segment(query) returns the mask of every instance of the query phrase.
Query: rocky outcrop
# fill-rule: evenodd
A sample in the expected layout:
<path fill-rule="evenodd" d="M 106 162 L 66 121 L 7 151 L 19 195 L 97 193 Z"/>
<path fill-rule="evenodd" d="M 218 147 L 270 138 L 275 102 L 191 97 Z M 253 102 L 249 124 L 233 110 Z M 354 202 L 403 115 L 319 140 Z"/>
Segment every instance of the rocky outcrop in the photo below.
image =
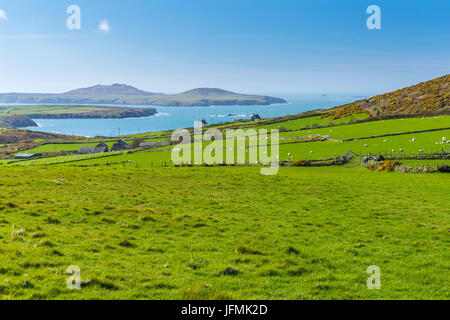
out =
<path fill-rule="evenodd" d="M 38 125 L 30 118 L 26 116 L 20 115 L 15 115 L 11 116 L 6 116 L 0 117 L 0 127 L 8 127 L 12 128 L 27 127 L 37 127 Z"/>

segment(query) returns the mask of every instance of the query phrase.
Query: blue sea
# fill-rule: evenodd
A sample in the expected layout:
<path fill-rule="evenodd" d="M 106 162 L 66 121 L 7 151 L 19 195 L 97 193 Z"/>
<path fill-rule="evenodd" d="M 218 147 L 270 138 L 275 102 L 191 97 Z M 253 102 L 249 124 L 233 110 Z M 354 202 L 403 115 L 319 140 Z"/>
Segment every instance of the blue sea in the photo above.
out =
<path fill-rule="evenodd" d="M 266 118 L 297 114 L 305 111 L 336 106 L 371 96 L 367 94 L 331 94 L 327 95 L 313 94 L 273 95 L 287 99 L 288 104 L 279 104 L 267 106 L 221 106 L 199 107 L 174 107 L 152 106 L 158 111 L 158 115 L 144 118 L 110 119 L 33 119 L 40 126 L 24 128 L 29 130 L 77 135 L 90 137 L 97 136 L 106 136 L 111 137 L 115 136 L 180 128 L 193 127 L 194 121 L 204 119 L 210 124 L 233 121 L 237 119 L 249 119 L 253 113 L 258 113 L 261 117 Z M 23 104 L 0 104 L 5 106 L 10 105 L 25 105 Z M 150 107 L 148 106 L 136 106 L 131 107 Z"/>

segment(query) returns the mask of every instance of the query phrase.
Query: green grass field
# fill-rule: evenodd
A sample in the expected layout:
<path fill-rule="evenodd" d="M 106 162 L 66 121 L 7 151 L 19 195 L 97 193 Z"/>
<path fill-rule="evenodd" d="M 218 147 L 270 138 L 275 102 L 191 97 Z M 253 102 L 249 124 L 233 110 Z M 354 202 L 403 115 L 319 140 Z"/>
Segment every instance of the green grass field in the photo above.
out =
<path fill-rule="evenodd" d="M 420 118 L 400 119 L 376 121 L 351 124 L 332 127 L 313 129 L 281 133 L 280 136 L 300 136 L 313 134 L 330 135 L 332 138 L 340 140 L 352 138 L 366 137 L 389 134 L 396 133 L 404 133 L 412 131 L 417 131 L 434 129 L 439 128 L 450 128 L 450 116 L 438 116 L 440 117 L 428 118 Z"/>
<path fill-rule="evenodd" d="M 80 156 L 69 155 L 9 163 L 11 159 L 0 159 L 0 298 L 11 299 L 449 299 L 449 252 L 449 178 L 447 173 L 412 174 L 373 172 L 361 167 L 360 158 L 341 167 L 280 167 L 277 176 L 261 176 L 259 166 L 191 167 L 174 168 L 171 163 L 171 153 L 167 146 L 130 153 L 126 152 Z M 335 140 L 450 127 L 449 116 L 421 119 L 401 119 L 348 124 L 348 118 L 331 127 L 281 132 L 279 160 L 320 159 L 343 155 L 349 151 L 359 154 L 388 154 L 403 155 L 449 151 L 450 145 L 441 143 L 443 137 L 450 138 L 450 130 L 416 133 L 343 142 Z M 99 143 L 87 139 L 71 143 L 52 142 L 26 151 L 30 153 L 72 151 Z M 330 122 L 312 117 L 259 126 L 265 128 L 283 127 L 294 129 Z M 68 290 L 66 283 L 68 266 L 81 268 L 82 290 Z M 381 267 L 381 290 L 367 290 L 367 268 L 372 265 Z M 164 141 L 170 138 L 169 132 L 125 136 L 126 140 Z M 430 166 L 434 168 L 439 164 L 450 164 L 449 160 L 401 160 L 407 166 Z M 336 141 L 298 142 L 296 136 L 328 135 Z M 240 150 L 248 156 L 253 150 L 247 141 L 244 149 L 233 146 L 234 157 Z M 204 151 L 211 142 L 203 142 Z"/>
<path fill-rule="evenodd" d="M 334 120 L 331 120 L 327 118 L 321 119 L 320 120 L 320 116 L 316 116 L 285 121 L 277 123 L 267 125 L 263 125 L 257 126 L 258 128 L 277 129 L 283 128 L 290 129 L 299 129 L 307 127 L 311 127 L 314 125 L 327 125 L 331 123 L 336 124 L 343 124 L 347 123 L 350 119 L 363 119 L 367 118 L 367 114 L 359 114 L 352 117 L 342 118 Z"/>
<path fill-rule="evenodd" d="M 346 143 L 327 141 L 322 142 L 290 143 L 282 143 L 288 141 L 281 141 L 279 148 L 280 151 L 279 160 L 285 160 L 289 158 L 288 154 L 291 154 L 294 160 L 305 159 L 324 159 L 337 156 L 341 156 L 349 151 L 359 154 L 394 154 L 398 155 L 419 154 L 420 149 L 427 153 L 444 151 L 448 152 L 450 147 L 448 144 L 442 145 L 436 145 L 443 135 L 450 136 L 450 130 L 443 130 L 445 131 L 430 132 L 415 134 L 395 136 L 384 138 L 378 138 L 345 142 Z M 141 152 L 130 154 L 124 154 L 102 158 L 98 158 L 77 162 L 77 164 L 102 164 L 116 162 L 133 161 L 133 163 L 142 166 L 156 166 L 162 163 L 170 164 L 172 151 L 164 151 L 162 152 Z M 63 157 L 56 157 L 38 160 L 19 162 L 24 165 L 31 163 L 47 163 L 55 161 L 61 162 Z M 245 151 L 240 149 L 239 150 L 236 144 L 233 150 L 235 160 L 238 151 Z M 249 148 L 245 148 L 247 161 L 250 154 Z M 72 161 L 74 157 L 66 156 L 66 161 Z M 205 151 L 209 144 L 206 141 L 203 145 Z M 154 150 L 163 150 L 169 147 L 161 147 Z M 195 152 L 191 149 L 191 153 L 192 160 Z M 414 137 L 417 142 L 410 142 Z M 224 150 L 224 160 L 226 155 L 226 150 Z M 405 150 L 401 153 L 399 149 Z"/>
<path fill-rule="evenodd" d="M 131 166 L 117 167 L 71 168 L 54 166 L 37 168 L 0 168 L 2 218 L 0 222 L 0 297 L 7 299 L 29 298 L 36 299 L 225 299 L 428 299 L 449 298 L 448 279 L 449 209 L 447 196 L 450 191 L 448 177 L 442 174 L 421 175 L 371 172 L 364 169 L 335 168 L 282 168 L 277 176 L 260 176 L 258 168 L 174 168 L 138 169 Z M 80 266 L 82 280 L 89 280 L 81 290 L 67 290 L 65 270 L 72 265 Z M 379 265 L 382 273 L 382 290 L 368 290 L 366 286 L 368 265 Z"/>

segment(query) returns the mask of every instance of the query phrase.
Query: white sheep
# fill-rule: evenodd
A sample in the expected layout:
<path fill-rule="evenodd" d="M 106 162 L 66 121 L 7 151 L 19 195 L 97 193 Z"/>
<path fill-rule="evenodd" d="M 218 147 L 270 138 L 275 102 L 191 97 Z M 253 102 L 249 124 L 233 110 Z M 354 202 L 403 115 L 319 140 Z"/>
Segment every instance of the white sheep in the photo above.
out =
<path fill-rule="evenodd" d="M 446 143 L 447 141 L 446 137 L 442 137 L 442 142 Z"/>
<path fill-rule="evenodd" d="M 314 152 L 312 151 L 308 152 L 311 154 Z"/>
<path fill-rule="evenodd" d="M 420 148 L 419 153 L 423 153 L 424 151 L 425 150 L 421 149 Z"/>
<path fill-rule="evenodd" d="M 416 139 L 414 138 L 412 138 L 412 142 L 416 142 Z"/>
<path fill-rule="evenodd" d="M 404 152 L 404 150 L 403 149 L 399 149 L 399 152 Z"/>

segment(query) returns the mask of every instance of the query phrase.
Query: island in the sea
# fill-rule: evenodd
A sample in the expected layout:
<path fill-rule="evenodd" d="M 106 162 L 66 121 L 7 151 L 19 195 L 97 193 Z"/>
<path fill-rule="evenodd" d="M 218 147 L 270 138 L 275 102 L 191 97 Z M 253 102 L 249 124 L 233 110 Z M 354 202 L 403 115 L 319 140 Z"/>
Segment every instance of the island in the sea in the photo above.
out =
<path fill-rule="evenodd" d="M 147 92 L 125 84 L 114 84 L 112 85 L 98 85 L 91 87 L 74 90 L 60 94 L 13 93 L 8 93 L 0 94 L 0 103 L 25 103 L 48 104 L 91 104 L 132 105 L 171 106 L 200 106 L 223 105 L 266 105 L 287 103 L 284 99 L 268 96 L 241 94 L 216 88 L 199 88 L 176 94 L 168 94 Z"/>

